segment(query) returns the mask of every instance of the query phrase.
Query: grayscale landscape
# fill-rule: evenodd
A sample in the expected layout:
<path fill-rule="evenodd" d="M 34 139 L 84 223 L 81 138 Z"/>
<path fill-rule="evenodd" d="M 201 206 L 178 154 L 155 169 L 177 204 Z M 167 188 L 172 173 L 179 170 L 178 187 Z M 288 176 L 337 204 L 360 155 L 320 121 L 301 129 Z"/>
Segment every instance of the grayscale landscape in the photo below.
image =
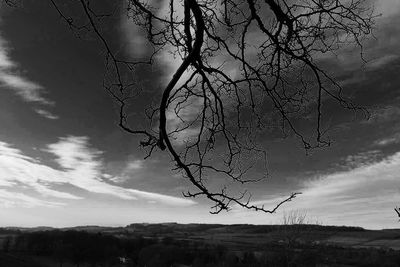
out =
<path fill-rule="evenodd" d="M 39 0 L 0 0 L 0 267 L 91 267 L 126 266 L 155 267 L 334 266 L 400 266 L 400 0 Z"/>

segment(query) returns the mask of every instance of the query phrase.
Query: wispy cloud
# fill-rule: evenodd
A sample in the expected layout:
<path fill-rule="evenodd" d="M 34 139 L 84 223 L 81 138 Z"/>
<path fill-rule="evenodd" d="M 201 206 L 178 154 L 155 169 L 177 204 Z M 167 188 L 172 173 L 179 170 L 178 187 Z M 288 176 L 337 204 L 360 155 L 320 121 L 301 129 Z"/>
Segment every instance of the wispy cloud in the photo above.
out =
<path fill-rule="evenodd" d="M 6 143 L 0 141 L 0 185 L 7 187 L 19 187 L 24 186 L 30 188 L 35 191 L 40 193 L 44 196 L 68 199 L 80 199 L 80 197 L 64 192 L 53 190 L 46 184 L 47 182 L 60 183 L 64 183 L 65 180 L 60 172 L 40 163 L 39 161 L 23 154 L 20 150 L 13 148 Z"/>
<path fill-rule="evenodd" d="M 11 192 L 3 189 L 0 189 L 0 207 L 7 208 L 22 207 L 27 208 L 31 208 L 40 206 L 49 207 L 54 207 L 65 206 L 63 205 L 65 204 L 56 202 L 50 201 L 46 201 L 35 198 L 22 193 L 15 192 Z"/>
<path fill-rule="evenodd" d="M 103 163 L 100 157 L 102 152 L 89 146 L 89 139 L 86 137 L 68 136 L 70 137 L 60 138 L 58 142 L 53 144 L 49 144 L 44 150 L 54 156 L 53 159 L 60 167 L 59 169 L 46 165 L 38 160 L 26 155 L 21 151 L 4 142 L 0 142 L 0 187 L 16 190 L 23 188 L 39 193 L 43 197 L 78 201 L 84 197 L 71 191 L 67 192 L 65 188 L 72 186 L 92 193 L 105 194 L 113 196 L 120 199 L 129 200 L 133 200 L 142 199 L 154 201 L 158 203 L 177 206 L 185 206 L 195 204 L 192 200 L 155 193 L 138 190 L 130 188 L 126 188 L 108 183 L 103 179 L 104 175 Z M 139 168 L 139 163 L 136 163 L 129 167 Z M 42 203 L 47 205 L 49 203 L 37 201 L 38 204 Z"/>
<path fill-rule="evenodd" d="M 400 114 L 400 107 L 395 105 L 386 105 L 388 106 L 380 107 L 376 108 L 370 111 L 371 115 L 369 119 L 369 120 L 364 121 L 363 123 L 370 124 L 388 122 L 396 121 L 399 118 Z"/>
<path fill-rule="evenodd" d="M 387 55 L 379 56 L 381 57 L 372 60 L 368 62 L 367 66 L 366 66 L 368 70 L 373 70 L 381 68 L 388 64 L 389 64 L 396 60 L 400 58 L 400 55 L 388 54 Z"/>
<path fill-rule="evenodd" d="M 50 112 L 46 110 L 40 109 L 34 109 L 35 112 L 44 117 L 48 119 L 55 120 L 55 119 L 59 119 L 59 116 L 55 115 Z"/>
<path fill-rule="evenodd" d="M 361 152 L 357 154 L 353 155 L 350 155 L 345 158 L 345 167 L 352 169 L 368 165 L 370 165 L 378 161 L 379 157 L 381 156 L 381 152 L 378 150 L 368 150 L 370 151 Z"/>
<path fill-rule="evenodd" d="M 52 103 L 41 96 L 41 92 L 44 88 L 38 84 L 37 84 L 22 77 L 15 73 L 8 73 L 3 69 L 0 73 L 0 79 L 4 85 L 9 88 L 14 90 L 21 98 L 28 102 L 37 102 L 46 105 L 51 105 Z"/>
<path fill-rule="evenodd" d="M 283 207 L 281 211 L 286 209 L 297 210 L 306 210 L 311 217 L 320 219 L 324 224 L 339 224 L 363 226 L 369 228 L 376 228 L 393 227 L 397 222 L 393 209 L 400 201 L 400 186 L 399 182 L 400 166 L 400 152 L 399 152 L 380 161 L 369 164 L 365 164 L 351 170 L 343 171 L 320 176 L 304 181 L 298 190 L 303 193 L 293 201 Z M 269 199 L 255 202 L 257 204 L 272 205 L 282 200 L 280 196 Z"/>
<path fill-rule="evenodd" d="M 114 176 L 107 174 L 103 174 L 104 178 L 111 181 L 115 183 L 122 183 L 127 181 L 131 179 L 132 177 L 133 176 L 140 175 L 140 172 L 144 170 L 145 168 L 144 160 L 135 159 L 133 160 L 129 160 L 121 170 L 118 175 Z"/>
<path fill-rule="evenodd" d="M 379 146 L 386 146 L 395 144 L 399 144 L 400 142 L 400 133 L 396 133 L 388 137 L 383 138 L 375 141 L 374 144 L 374 145 Z"/>
<path fill-rule="evenodd" d="M 43 96 L 45 88 L 39 84 L 32 81 L 22 76 L 19 69 L 18 64 L 11 59 L 9 55 L 9 49 L 6 44 L 6 42 L 0 35 L 0 83 L 4 88 L 12 90 L 20 97 L 27 102 L 31 102 L 42 105 L 49 106 L 54 105 L 54 103 Z M 46 118 L 51 119 L 57 119 L 58 117 L 52 114 L 48 111 L 41 109 L 35 109 L 36 113 Z"/>

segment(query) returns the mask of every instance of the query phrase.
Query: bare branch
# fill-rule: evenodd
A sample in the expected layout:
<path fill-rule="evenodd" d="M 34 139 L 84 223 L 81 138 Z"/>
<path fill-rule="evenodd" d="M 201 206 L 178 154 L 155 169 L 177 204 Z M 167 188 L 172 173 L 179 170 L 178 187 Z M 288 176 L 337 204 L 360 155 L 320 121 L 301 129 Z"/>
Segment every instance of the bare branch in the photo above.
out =
<path fill-rule="evenodd" d="M 136 60 L 123 58 L 109 42 L 102 28 L 102 21 L 114 12 L 94 12 L 94 1 L 78 0 L 86 22 L 81 25 L 75 25 L 76 20 L 58 5 L 55 0 L 50 0 L 50 4 L 73 31 L 90 31 L 99 41 L 104 50 L 105 70 L 103 85 L 118 105 L 118 126 L 128 133 L 143 136 L 139 144 L 147 149 L 146 159 L 157 149 L 169 153 L 175 164 L 175 170 L 180 172 L 193 184 L 193 191 L 183 194 L 188 197 L 204 196 L 212 202 L 212 214 L 235 207 L 272 213 L 285 203 L 295 198 L 300 193 L 293 193 L 270 209 L 252 204 L 251 195 L 248 191 L 237 192 L 227 185 L 233 182 L 243 186 L 264 179 L 267 173 L 266 152 L 260 144 L 270 126 L 279 126 L 283 135 L 295 136 L 307 150 L 318 147 L 328 146 L 331 142 L 325 135 L 323 111 L 325 99 L 332 99 L 345 108 L 356 111 L 362 109 L 345 97 L 341 86 L 319 63 L 318 58 L 323 54 L 335 52 L 346 44 L 359 45 L 361 53 L 363 40 L 371 33 L 375 17 L 366 0 L 247 0 L 243 1 L 229 0 L 171 0 L 161 7 L 159 1 L 128 0 L 126 7 L 127 17 L 146 32 L 147 40 L 152 49 L 147 59 Z M 129 123 L 128 106 L 141 97 L 141 89 L 134 71 L 141 66 L 151 66 L 160 61 L 159 54 L 172 56 L 181 63 L 150 108 L 145 111 L 146 125 L 134 128 Z M 311 133 L 299 128 L 296 123 L 302 115 L 311 110 L 313 114 L 310 119 L 315 127 Z M 219 187 L 210 185 L 210 180 L 220 181 Z"/>

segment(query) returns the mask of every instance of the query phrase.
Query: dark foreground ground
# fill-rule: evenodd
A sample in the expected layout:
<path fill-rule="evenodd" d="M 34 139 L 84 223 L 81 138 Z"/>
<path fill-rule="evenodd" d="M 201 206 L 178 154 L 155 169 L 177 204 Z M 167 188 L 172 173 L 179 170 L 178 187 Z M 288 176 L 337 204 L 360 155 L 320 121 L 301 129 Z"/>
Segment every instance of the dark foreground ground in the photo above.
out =
<path fill-rule="evenodd" d="M 0 267 L 52 267 L 56 267 L 135 266 L 157 267 L 184 266 L 223 266 L 228 267 L 251 266 L 373 266 L 400 266 L 400 229 L 375 231 L 354 227 L 344 227 L 309 225 L 264 226 L 248 225 L 218 225 L 165 223 L 167 224 L 134 224 L 124 227 L 115 228 L 91 226 L 57 229 L 44 227 L 34 228 L 0 228 Z"/>

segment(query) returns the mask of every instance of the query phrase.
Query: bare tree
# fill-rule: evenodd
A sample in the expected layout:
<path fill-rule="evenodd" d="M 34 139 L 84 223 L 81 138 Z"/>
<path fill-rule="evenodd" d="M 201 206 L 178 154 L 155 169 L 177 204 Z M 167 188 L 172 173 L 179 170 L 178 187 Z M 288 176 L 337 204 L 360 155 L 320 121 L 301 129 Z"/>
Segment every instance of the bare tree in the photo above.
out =
<path fill-rule="evenodd" d="M 266 171 L 259 171 L 260 166 L 266 167 L 266 153 L 259 141 L 271 125 L 280 127 L 283 134 L 296 136 L 306 149 L 330 145 L 324 134 L 325 130 L 322 125 L 322 107 L 324 99 L 332 98 L 345 108 L 356 110 L 357 106 L 343 96 L 341 86 L 320 65 L 318 59 L 327 53 L 333 53 L 345 45 L 356 44 L 362 53 L 362 39 L 370 34 L 374 20 L 373 11 L 367 0 L 177 0 L 162 1 L 127 0 L 123 7 L 128 18 L 138 27 L 146 32 L 147 42 L 152 51 L 145 60 L 126 59 L 116 52 L 102 27 L 107 13 L 96 11 L 96 1 L 82 0 L 71 1 L 79 6 L 82 13 L 77 20 L 76 14 L 69 14 L 62 1 L 50 0 L 55 9 L 70 28 L 76 31 L 89 31 L 97 37 L 105 51 L 105 72 L 104 86 L 119 105 L 119 126 L 128 133 L 143 136 L 140 145 L 147 151 L 146 158 L 156 150 L 167 151 L 175 164 L 175 169 L 191 182 L 193 189 L 183 194 L 188 197 L 204 196 L 213 203 L 211 213 L 218 213 L 235 205 L 252 210 L 273 213 L 282 204 L 293 199 L 299 193 L 292 193 L 271 209 L 252 203 L 250 193 L 245 190 L 239 192 L 226 185 L 231 181 L 243 184 L 264 179 Z M 129 104 L 141 97 L 141 88 L 134 71 L 144 65 L 158 64 L 162 53 L 169 53 L 180 64 L 150 108 L 145 111 L 147 124 L 141 128 L 134 128 L 129 122 Z M 313 134 L 296 127 L 296 120 L 304 113 L 309 114 L 314 126 Z M 216 177 L 227 180 L 217 188 L 209 183 Z M 263 175 L 254 178 L 253 167 Z"/>
<path fill-rule="evenodd" d="M 308 238 L 313 229 L 313 226 L 322 225 L 317 219 L 312 219 L 308 216 L 306 211 L 298 210 L 291 210 L 287 212 L 285 211 L 283 214 L 281 222 L 281 230 L 280 232 L 285 240 L 286 244 L 291 248 L 299 239 L 304 238 Z M 301 240 L 304 242 L 307 240 Z"/>
<path fill-rule="evenodd" d="M 293 211 L 285 212 L 284 213 L 282 218 L 282 222 L 281 224 L 285 226 L 290 225 L 303 225 L 309 223 L 306 219 L 307 217 L 307 213 L 303 211 L 295 210 L 291 210 Z"/>
<path fill-rule="evenodd" d="M 281 229 L 280 233 L 281 233 L 288 248 L 292 248 L 296 243 L 301 236 L 306 233 L 304 225 L 309 224 L 307 220 L 307 212 L 297 210 L 293 210 L 288 212 L 284 212 L 281 223 Z"/>
<path fill-rule="evenodd" d="M 311 220 L 308 216 L 306 211 L 298 210 L 291 210 L 286 212 L 284 212 L 282 218 L 280 227 L 278 232 L 279 234 L 280 242 L 282 242 L 286 258 L 286 262 L 288 266 L 295 262 L 295 258 L 293 257 L 294 251 L 299 245 L 309 243 L 313 236 L 313 227 L 321 224 L 316 220 Z"/>

